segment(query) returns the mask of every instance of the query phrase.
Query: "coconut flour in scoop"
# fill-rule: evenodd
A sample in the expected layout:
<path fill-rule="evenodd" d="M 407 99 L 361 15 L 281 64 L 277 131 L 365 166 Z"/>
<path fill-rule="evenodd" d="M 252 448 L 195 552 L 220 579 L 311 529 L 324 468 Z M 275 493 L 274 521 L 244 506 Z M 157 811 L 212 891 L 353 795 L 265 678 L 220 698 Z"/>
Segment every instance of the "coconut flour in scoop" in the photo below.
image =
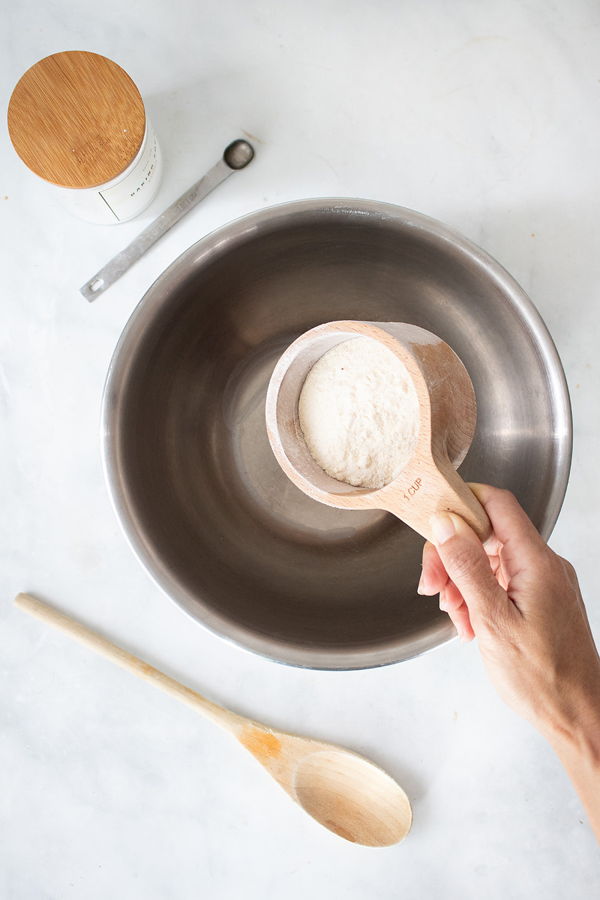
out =
<path fill-rule="evenodd" d="M 398 476 L 413 454 L 418 437 L 419 411 L 416 390 L 405 366 L 393 352 L 377 341 L 367 337 L 360 336 L 340 343 L 327 352 L 314 364 L 305 381 L 299 397 L 299 420 L 308 449 L 317 464 L 331 477 L 355 486 L 375 489 L 383 487 Z"/>

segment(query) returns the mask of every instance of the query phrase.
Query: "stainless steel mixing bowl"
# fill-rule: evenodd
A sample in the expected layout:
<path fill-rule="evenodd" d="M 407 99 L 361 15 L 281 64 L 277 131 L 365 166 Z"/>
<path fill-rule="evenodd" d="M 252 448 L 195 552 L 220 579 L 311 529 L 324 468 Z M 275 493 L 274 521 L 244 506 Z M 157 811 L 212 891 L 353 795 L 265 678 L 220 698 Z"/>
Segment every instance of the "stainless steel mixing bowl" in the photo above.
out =
<path fill-rule="evenodd" d="M 136 554 L 160 586 L 193 617 L 221 635 L 275 660 L 303 666 L 332 669 L 369 667 L 404 660 L 451 639 L 455 632 L 435 601 L 417 596 L 422 538 L 386 512 L 337 511 L 304 496 L 281 472 L 268 444 L 264 421 L 266 385 L 279 354 L 297 335 L 321 322 L 338 319 L 412 322 L 439 335 L 458 353 L 471 375 L 479 403 L 475 441 L 460 471 L 464 478 L 508 487 L 516 494 L 544 536 L 548 536 L 557 517 L 568 481 L 572 438 L 569 398 L 562 367 L 546 328 L 529 299 L 506 271 L 483 251 L 439 223 L 407 209 L 365 200 L 319 200 L 297 202 L 261 211 L 230 224 L 192 246 L 163 273 L 145 295 L 126 326 L 110 366 L 103 406 L 105 470 L 116 510 Z"/>

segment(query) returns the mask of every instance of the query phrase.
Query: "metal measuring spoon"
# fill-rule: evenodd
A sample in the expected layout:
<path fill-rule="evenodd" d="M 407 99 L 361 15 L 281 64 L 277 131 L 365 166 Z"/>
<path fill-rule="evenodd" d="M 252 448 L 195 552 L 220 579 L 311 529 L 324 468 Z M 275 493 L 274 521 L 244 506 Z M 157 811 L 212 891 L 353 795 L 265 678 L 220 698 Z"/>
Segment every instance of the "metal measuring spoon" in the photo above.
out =
<path fill-rule="evenodd" d="M 151 223 L 123 250 L 114 257 L 88 281 L 79 290 L 90 303 L 123 275 L 136 262 L 172 227 L 195 206 L 235 171 L 245 168 L 252 160 L 255 154 L 252 145 L 244 139 L 238 139 L 228 145 L 218 163 L 211 168 L 208 173 L 193 185 Z"/>

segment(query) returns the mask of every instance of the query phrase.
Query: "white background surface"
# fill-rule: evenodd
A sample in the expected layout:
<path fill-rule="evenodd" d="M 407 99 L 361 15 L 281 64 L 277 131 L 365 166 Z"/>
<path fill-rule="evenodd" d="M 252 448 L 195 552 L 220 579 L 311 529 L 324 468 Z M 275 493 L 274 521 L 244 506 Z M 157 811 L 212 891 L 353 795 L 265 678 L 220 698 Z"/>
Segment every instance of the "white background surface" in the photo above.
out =
<path fill-rule="evenodd" d="M 595 2 L 360 2 L 353 0 L 87 2 L 25 0 L 2 11 L 0 65 L 3 110 L 18 76 L 39 58 L 62 49 L 98 50 L 125 66 L 139 86 L 162 144 L 166 169 L 162 189 L 147 215 L 118 227 L 90 226 L 68 217 L 16 157 L 4 132 L 1 144 L 0 467 L 0 898 L 323 898 L 589 898 L 600 895 L 600 856 L 582 809 L 552 752 L 536 734 L 502 705 L 487 682 L 475 647 L 452 643 L 422 658 L 380 671 L 321 673 L 284 668 L 226 644 L 194 623 L 154 586 L 132 555 L 112 513 L 101 469 L 98 420 L 103 380 L 114 345 L 131 311 L 156 276 L 190 243 L 236 216 L 279 201 L 318 195 L 360 196 L 396 202 L 446 221 L 495 255 L 529 292 L 553 334 L 565 366 L 574 405 L 575 453 L 569 492 L 551 544 L 576 564 L 597 638 L 600 634 L 597 584 L 599 283 L 600 9 Z M 11 597 L 22 588 L 38 592 L 214 698 L 283 728 L 345 743 L 371 756 L 400 779 L 414 805 L 414 828 L 405 844 L 381 851 L 352 846 L 309 821 L 233 740 L 170 699 L 11 608 Z M 261 139 L 251 168 L 229 180 L 97 303 L 89 307 L 77 288 L 213 162 L 242 128 Z"/>

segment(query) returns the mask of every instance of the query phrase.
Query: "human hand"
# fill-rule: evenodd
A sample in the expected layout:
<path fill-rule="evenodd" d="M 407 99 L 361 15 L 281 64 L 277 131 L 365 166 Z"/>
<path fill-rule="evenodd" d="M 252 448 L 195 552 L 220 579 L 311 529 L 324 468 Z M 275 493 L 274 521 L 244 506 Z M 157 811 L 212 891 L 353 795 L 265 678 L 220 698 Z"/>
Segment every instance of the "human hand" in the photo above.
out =
<path fill-rule="evenodd" d="M 432 521 L 435 544 L 426 543 L 423 553 L 423 570 L 418 592 L 428 595 L 440 593 L 440 608 L 448 612 L 461 638 L 468 641 L 477 636 L 481 654 L 492 682 L 505 701 L 549 736 L 557 731 L 570 731 L 584 720 L 592 720 L 595 728 L 600 721 L 600 661 L 590 629 L 574 569 L 568 562 L 550 550 L 512 494 L 486 485 L 470 485 L 492 521 L 493 535 L 483 546 L 469 526 L 456 514 L 436 516 Z"/>

